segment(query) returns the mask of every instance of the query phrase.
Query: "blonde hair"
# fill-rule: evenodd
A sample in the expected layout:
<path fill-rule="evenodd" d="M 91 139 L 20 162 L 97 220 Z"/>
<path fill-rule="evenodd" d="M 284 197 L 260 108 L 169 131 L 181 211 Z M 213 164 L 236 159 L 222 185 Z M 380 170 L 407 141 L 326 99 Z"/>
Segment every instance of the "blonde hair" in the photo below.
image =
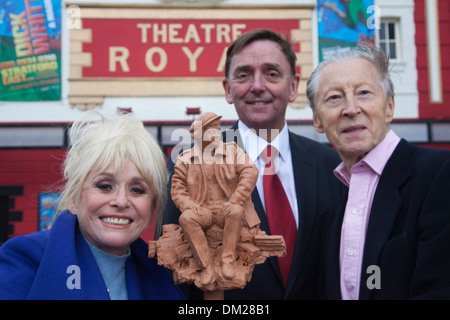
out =
<path fill-rule="evenodd" d="M 128 159 L 135 165 L 150 188 L 153 197 L 154 211 L 158 222 L 162 221 L 161 216 L 166 200 L 168 176 L 165 164 L 165 157 L 159 145 L 155 140 L 146 130 L 142 122 L 131 115 L 118 115 L 110 119 L 96 111 L 88 111 L 73 123 L 70 132 L 70 138 L 71 146 L 67 154 L 64 164 L 65 189 L 62 193 L 59 208 L 66 208 L 78 202 L 81 196 L 82 187 L 88 174 L 93 170 L 102 172 L 113 163 L 115 172 L 122 169 Z M 95 120 L 94 116 L 101 120 Z"/>

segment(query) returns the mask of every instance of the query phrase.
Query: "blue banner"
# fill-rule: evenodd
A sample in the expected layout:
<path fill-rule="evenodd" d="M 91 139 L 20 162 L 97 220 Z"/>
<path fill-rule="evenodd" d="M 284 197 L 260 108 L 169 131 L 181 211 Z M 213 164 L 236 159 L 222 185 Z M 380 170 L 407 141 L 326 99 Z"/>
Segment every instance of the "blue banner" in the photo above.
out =
<path fill-rule="evenodd" d="M 374 0 L 318 0 L 317 4 L 318 22 L 319 48 L 319 56 L 320 62 L 336 52 L 343 50 L 350 50 L 361 43 L 375 43 L 375 30 L 377 21 L 374 19 L 379 17 L 378 7 L 374 6 Z"/>
<path fill-rule="evenodd" d="M 22 101 L 61 100 L 61 0 L 1 0 L 0 5 L 0 69 L 2 81 L 0 89 L 0 100 L 7 101 Z"/>

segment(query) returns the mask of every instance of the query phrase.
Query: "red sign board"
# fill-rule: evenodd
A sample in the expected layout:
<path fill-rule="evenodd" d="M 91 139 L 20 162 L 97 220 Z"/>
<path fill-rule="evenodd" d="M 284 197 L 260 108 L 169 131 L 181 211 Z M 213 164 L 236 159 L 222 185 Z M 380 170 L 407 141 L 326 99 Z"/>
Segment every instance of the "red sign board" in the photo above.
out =
<path fill-rule="evenodd" d="M 293 29 L 299 29 L 300 20 L 214 20 L 136 19 L 83 19 L 83 28 L 92 30 L 92 42 L 83 44 L 83 52 L 92 54 L 92 66 L 83 68 L 83 78 L 108 77 L 196 77 L 223 77 L 226 50 L 232 41 L 241 34 L 257 28 L 269 28 L 284 35 L 289 39 Z M 294 50 L 298 51 L 298 44 L 294 44 Z"/>

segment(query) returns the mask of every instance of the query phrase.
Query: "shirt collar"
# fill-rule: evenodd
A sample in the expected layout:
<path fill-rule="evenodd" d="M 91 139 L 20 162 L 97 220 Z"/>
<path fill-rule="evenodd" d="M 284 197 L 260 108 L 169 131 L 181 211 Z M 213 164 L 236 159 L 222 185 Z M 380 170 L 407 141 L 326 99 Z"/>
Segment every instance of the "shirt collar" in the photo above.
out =
<path fill-rule="evenodd" d="M 267 146 L 270 143 L 256 134 L 255 130 L 251 129 L 241 121 L 238 121 L 238 125 L 239 133 L 242 139 L 243 145 L 245 151 L 253 162 L 257 162 L 256 161 L 261 153 Z M 287 121 L 278 136 L 270 144 L 278 149 L 281 160 L 284 162 L 290 151 L 289 137 L 289 133 L 287 125 Z"/>
<path fill-rule="evenodd" d="M 361 160 L 371 167 L 373 171 L 375 171 L 380 176 L 383 170 L 386 164 L 400 140 L 400 138 L 391 130 L 387 133 L 386 137 Z"/>
<path fill-rule="evenodd" d="M 371 168 L 371 169 L 380 176 L 385 166 L 399 142 L 400 138 L 390 129 L 385 138 L 376 146 L 362 159 L 351 168 L 353 172 L 357 167 L 361 167 L 361 165 Z M 334 171 L 335 176 L 343 183 L 347 186 L 350 186 L 350 181 L 351 175 L 348 171 L 343 162 L 342 161 Z"/>

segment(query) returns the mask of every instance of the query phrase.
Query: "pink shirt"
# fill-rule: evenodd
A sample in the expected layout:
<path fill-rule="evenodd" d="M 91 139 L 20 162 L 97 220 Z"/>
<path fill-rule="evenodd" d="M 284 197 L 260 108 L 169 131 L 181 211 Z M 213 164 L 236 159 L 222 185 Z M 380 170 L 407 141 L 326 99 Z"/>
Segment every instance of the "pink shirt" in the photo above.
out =
<path fill-rule="evenodd" d="M 400 139 L 393 131 L 389 131 L 384 140 L 374 148 L 361 160 L 351 168 L 351 175 L 342 162 L 334 171 L 335 176 L 349 188 L 348 198 L 345 210 L 341 233 L 340 254 L 340 282 L 342 299 L 347 300 L 358 299 L 360 286 L 361 272 L 366 272 L 365 270 L 361 270 L 366 232 L 373 200 L 374 196 L 380 176 L 387 162 L 400 140 Z"/>

